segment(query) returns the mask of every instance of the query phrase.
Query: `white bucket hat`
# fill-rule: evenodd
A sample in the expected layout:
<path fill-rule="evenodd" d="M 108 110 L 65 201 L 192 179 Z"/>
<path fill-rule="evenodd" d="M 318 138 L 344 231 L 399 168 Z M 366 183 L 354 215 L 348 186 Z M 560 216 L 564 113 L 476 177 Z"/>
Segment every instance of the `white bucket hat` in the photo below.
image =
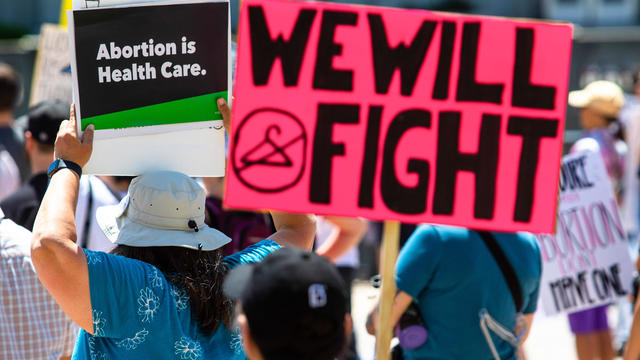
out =
<path fill-rule="evenodd" d="M 133 179 L 126 195 L 118 205 L 104 206 L 97 209 L 96 216 L 99 226 L 112 243 L 140 247 L 165 246 L 176 246 L 207 251 L 218 249 L 232 240 L 223 233 L 204 224 L 205 198 L 204 189 L 196 182 L 182 173 L 166 171 L 159 171 L 144 174 Z"/>
<path fill-rule="evenodd" d="M 621 88 L 613 82 L 607 81 L 595 81 L 588 84 L 584 89 L 570 92 L 568 98 L 569 105 L 579 108 L 584 108 L 589 107 L 593 109 L 603 116 L 612 117 L 616 117 L 624 104 L 624 94 Z"/>

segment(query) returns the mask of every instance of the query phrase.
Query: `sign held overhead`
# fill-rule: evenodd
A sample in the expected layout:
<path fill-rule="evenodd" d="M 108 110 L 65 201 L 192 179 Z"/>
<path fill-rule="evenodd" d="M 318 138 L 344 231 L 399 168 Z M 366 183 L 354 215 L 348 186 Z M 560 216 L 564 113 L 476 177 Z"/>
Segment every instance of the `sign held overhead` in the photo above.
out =
<path fill-rule="evenodd" d="M 280 210 L 458 225 L 488 230 L 553 232 L 558 178 L 570 57 L 572 28 L 566 25 L 418 11 L 319 3 L 245 0 L 239 28 L 238 70 L 229 178 L 226 200 L 228 206 L 250 208 L 274 208 Z"/>
<path fill-rule="evenodd" d="M 229 59 L 230 47 L 229 0 L 210 0 L 161 4 L 146 4 L 80 9 L 69 12 L 69 30 L 72 36 L 72 62 L 74 85 L 74 101 L 81 131 L 91 124 L 96 128 L 93 157 L 84 169 L 88 173 L 114 175 L 137 175 L 146 171 L 162 169 L 180 171 L 192 176 L 223 176 L 225 148 L 222 118 L 215 101 L 220 97 L 227 99 L 230 82 Z M 199 161 L 206 154 L 207 161 Z"/>

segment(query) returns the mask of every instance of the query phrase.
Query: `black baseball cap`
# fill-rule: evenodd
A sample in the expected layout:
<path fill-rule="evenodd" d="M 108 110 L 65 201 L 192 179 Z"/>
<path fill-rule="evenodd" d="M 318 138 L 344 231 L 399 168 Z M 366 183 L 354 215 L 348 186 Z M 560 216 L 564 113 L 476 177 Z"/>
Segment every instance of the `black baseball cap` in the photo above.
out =
<path fill-rule="evenodd" d="M 58 100 L 48 100 L 39 103 L 28 110 L 26 117 L 26 130 L 31 132 L 33 139 L 43 144 L 54 145 L 61 122 L 68 118 L 70 105 Z"/>
<path fill-rule="evenodd" d="M 335 266 L 320 256 L 291 247 L 285 247 L 274 252 L 258 263 L 241 265 L 231 271 L 225 280 L 224 287 L 225 294 L 231 298 L 240 300 L 242 309 L 247 319 L 251 335 L 265 360 L 276 359 L 335 359 L 346 347 L 345 318 L 347 311 L 347 294 L 345 285 Z"/>

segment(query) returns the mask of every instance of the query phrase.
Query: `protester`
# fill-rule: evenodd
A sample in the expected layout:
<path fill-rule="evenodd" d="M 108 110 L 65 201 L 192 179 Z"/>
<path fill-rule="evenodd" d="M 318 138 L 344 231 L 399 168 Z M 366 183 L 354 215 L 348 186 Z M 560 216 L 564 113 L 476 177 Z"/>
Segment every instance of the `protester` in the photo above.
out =
<path fill-rule="evenodd" d="M 31 108 L 28 112 L 26 125 L 24 150 L 28 155 L 32 177 L 15 192 L 0 203 L 6 217 L 29 230 L 32 230 L 37 211 L 47 186 L 47 169 L 53 159 L 54 145 L 56 134 L 61 123 L 68 115 L 68 105 L 56 100 L 43 102 Z"/>
<path fill-rule="evenodd" d="M 533 235 L 525 233 L 490 233 L 513 270 L 520 290 L 521 307 L 517 308 L 514 296 L 500 266 L 478 232 L 463 228 L 427 225 L 418 227 L 402 249 L 399 255 L 395 275 L 398 292 L 393 307 L 392 326 L 396 324 L 402 315 L 412 302 L 416 303 L 427 334 L 426 341 L 415 349 L 403 349 L 403 359 L 493 359 L 492 348 L 482 330 L 481 317 L 487 314 L 509 332 L 512 339 L 522 343 L 526 338 L 537 304 L 541 274 L 541 261 L 539 247 Z M 518 343 L 513 344 L 495 335 L 491 339 L 499 359 L 512 359 L 516 356 Z M 518 318 L 517 313 L 525 314 Z"/>
<path fill-rule="evenodd" d="M 1 201 L 14 192 L 20 187 L 20 177 L 19 170 L 12 157 L 2 144 L 0 144 L 0 185 L 0 201 Z"/>
<path fill-rule="evenodd" d="M 614 187 L 614 191 L 619 197 L 622 192 L 622 179 L 624 172 L 624 161 L 627 150 L 626 144 L 622 141 L 621 126 L 617 118 L 619 112 L 624 103 L 624 96 L 620 86 L 608 81 L 596 81 L 587 85 L 583 90 L 569 92 L 569 105 L 580 109 L 580 121 L 584 131 L 571 148 L 570 152 L 587 151 L 596 151 L 602 155 L 608 173 Z"/>
<path fill-rule="evenodd" d="M 315 254 L 291 248 L 283 248 L 271 254 L 258 264 L 240 266 L 233 270 L 225 281 L 225 291 L 229 296 L 240 300 L 242 312 L 237 316 L 237 321 L 242 331 L 243 343 L 247 356 L 251 360 L 284 360 L 288 359 L 323 360 L 333 360 L 339 358 L 347 344 L 347 336 L 351 331 L 351 322 L 346 303 L 347 296 L 345 286 L 334 266 L 325 259 Z"/>
<path fill-rule="evenodd" d="M 633 320 L 629 336 L 629 340 L 626 346 L 624 354 L 624 360 L 636 360 L 640 359 L 640 306 L 638 306 L 638 297 L 640 297 L 640 291 L 639 289 L 635 296 L 636 303 L 634 307 Z"/>
<path fill-rule="evenodd" d="M 31 250 L 33 259 L 39 278 L 65 312 L 82 328 L 74 352 L 74 359 L 112 358 L 187 359 L 232 359 L 245 357 L 231 326 L 232 303 L 222 294 L 222 280 L 228 269 L 239 264 L 258 261 L 284 243 L 310 249 L 315 231 L 315 220 L 311 216 L 274 213 L 273 217 L 277 230 L 270 238 L 223 260 L 220 248 L 230 241 L 228 237 L 204 224 L 204 190 L 194 181 L 185 175 L 173 172 L 160 172 L 143 174 L 132 181 L 127 195 L 118 206 L 102 208 L 97 213 L 98 222 L 108 238 L 116 244 L 115 255 L 80 249 L 75 243 L 77 236 L 74 218 L 80 169 L 91 158 L 93 126 L 87 127 L 81 140 L 77 135 L 75 113 L 72 107 L 70 120 L 63 122 L 59 131 L 55 150 L 57 169 L 52 171 L 50 183 L 36 218 Z M 227 124 L 230 116 L 228 106 L 222 101 L 219 106 Z"/>
<path fill-rule="evenodd" d="M 639 230 L 640 212 L 639 192 L 640 186 L 640 179 L 638 175 L 640 168 L 640 83 L 639 77 L 640 73 L 635 73 L 633 77 L 634 83 L 634 93 L 627 96 L 624 102 L 624 107 L 620 110 L 619 117 L 620 121 L 623 125 L 627 146 L 629 150 L 625 160 L 625 171 L 623 175 L 624 195 L 621 209 L 626 231 L 629 233 L 631 239 L 635 240 Z"/>
<path fill-rule="evenodd" d="M 13 126 L 14 122 L 13 112 L 19 103 L 21 91 L 19 78 L 11 66 L 4 63 L 0 63 L 0 145 L 3 145 L 9 153 L 17 165 L 20 171 L 20 182 L 25 181 L 29 176 L 29 164 L 26 157 L 21 139 L 16 132 Z"/>
<path fill-rule="evenodd" d="M 356 218 L 332 216 L 319 216 L 317 219 L 315 253 L 326 258 L 335 264 L 339 273 L 347 287 L 347 304 L 349 312 L 351 312 L 351 289 L 359 264 L 359 256 L 358 245 L 367 230 L 367 221 L 361 218 Z M 354 360 L 358 358 L 356 349 L 355 334 L 350 334 L 347 350 L 341 359 L 348 360 Z"/>
<path fill-rule="evenodd" d="M 0 359 L 6 360 L 41 359 L 68 359 L 71 355 L 76 338 L 77 328 L 59 307 L 39 281 L 32 264 L 29 248 L 31 233 L 5 217 L 0 208 L 0 299 L 0 347 Z"/>
<path fill-rule="evenodd" d="M 0 204 L 4 209 L 6 217 L 30 230 L 33 228 L 33 223 L 46 189 L 48 179 L 47 174 L 48 167 L 53 159 L 53 146 L 60 123 L 68 116 L 68 105 L 56 100 L 41 102 L 30 109 L 26 116 L 25 141 L 24 150 L 28 155 L 32 177 L 16 191 L 9 195 Z M 110 177 L 83 176 L 80 183 L 78 206 L 76 210 L 78 222 L 79 245 L 93 250 L 108 251 L 114 247 L 101 231 L 93 219 L 95 214 L 95 209 L 100 206 L 117 204 L 120 199 L 110 187 L 106 185 L 103 179 L 109 180 Z"/>
<path fill-rule="evenodd" d="M 619 111 L 619 120 L 623 125 L 626 143 L 629 150 L 625 159 L 623 179 L 623 186 L 624 192 L 621 207 L 622 220 L 629 239 L 629 245 L 633 258 L 637 257 L 639 225 L 640 215 L 640 179 L 639 175 L 640 165 L 640 72 L 635 72 L 633 76 L 633 93 L 626 94 L 623 108 Z M 619 309 L 615 335 L 616 344 L 622 348 L 628 338 L 631 326 L 633 312 L 631 304 L 626 298 L 620 298 L 617 303 Z"/>
<path fill-rule="evenodd" d="M 623 195 L 622 181 L 624 173 L 626 146 L 616 134 L 620 128 L 617 118 L 618 114 L 624 103 L 624 96 L 620 87 L 610 81 L 596 81 L 587 85 L 583 90 L 570 92 L 568 100 L 569 105 L 580 108 L 580 119 L 584 132 L 572 147 L 570 152 L 587 151 L 592 151 L 600 153 L 604 161 L 608 175 L 614 187 L 614 192 L 620 200 Z M 607 305 L 569 314 L 570 329 L 575 335 L 577 352 L 579 360 L 590 359 L 612 359 L 616 356 L 607 318 Z"/>

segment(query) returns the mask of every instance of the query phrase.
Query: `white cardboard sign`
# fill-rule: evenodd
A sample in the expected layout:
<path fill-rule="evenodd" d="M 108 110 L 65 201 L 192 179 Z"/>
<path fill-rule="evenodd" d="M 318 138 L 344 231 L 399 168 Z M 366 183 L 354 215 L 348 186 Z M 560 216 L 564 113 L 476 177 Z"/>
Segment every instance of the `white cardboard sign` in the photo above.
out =
<path fill-rule="evenodd" d="M 543 234 L 537 235 L 542 257 L 543 273 L 540 288 L 540 293 L 545 313 L 549 315 L 576 312 L 612 302 L 631 293 L 633 269 L 628 249 L 628 244 L 611 183 L 601 156 L 595 152 L 584 152 L 564 156 L 562 164 L 556 236 Z"/>
<path fill-rule="evenodd" d="M 30 100 L 29 102 L 30 106 L 34 105 L 45 100 L 52 100 L 56 99 L 68 104 L 72 103 L 72 80 L 69 53 L 69 46 L 67 29 L 58 25 L 50 24 L 43 24 L 41 29 L 36 60 L 34 70 Z"/>

